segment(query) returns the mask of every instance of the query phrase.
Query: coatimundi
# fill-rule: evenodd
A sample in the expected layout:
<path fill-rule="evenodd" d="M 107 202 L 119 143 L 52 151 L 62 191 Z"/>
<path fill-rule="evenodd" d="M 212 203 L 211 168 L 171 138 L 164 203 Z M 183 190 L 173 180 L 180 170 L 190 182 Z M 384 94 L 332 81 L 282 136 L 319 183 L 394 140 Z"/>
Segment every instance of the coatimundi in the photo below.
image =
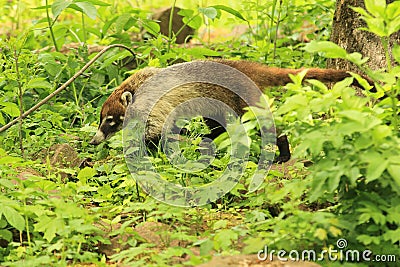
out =
<path fill-rule="evenodd" d="M 129 104 L 133 103 L 133 108 L 138 110 L 142 109 L 146 109 L 148 105 L 147 100 L 157 96 L 157 92 L 148 92 L 142 91 L 138 94 L 138 90 L 142 84 L 153 76 L 161 72 L 162 68 L 147 67 L 135 73 L 122 83 L 108 98 L 104 103 L 102 107 L 100 119 L 100 124 L 97 132 L 89 144 L 97 145 L 111 136 L 118 131 L 122 129 L 125 113 Z M 152 141 L 161 137 L 162 130 L 164 119 L 160 119 L 159 116 L 168 116 L 169 112 L 175 107 L 180 104 L 195 97 L 204 97 L 213 98 L 225 103 L 240 115 L 244 114 L 243 108 L 248 105 L 239 98 L 235 93 L 217 85 L 198 82 L 187 85 L 179 91 L 171 91 L 168 97 L 161 98 L 161 104 L 157 104 L 157 109 L 149 118 L 148 125 L 152 126 L 148 131 L 146 137 Z M 196 61 L 180 64 L 196 64 L 201 67 L 199 71 L 205 72 L 208 70 L 202 64 L 202 62 L 215 62 L 229 66 L 243 73 L 253 81 L 260 91 L 264 90 L 268 87 L 285 85 L 291 82 L 289 74 L 296 75 L 305 69 L 291 69 L 271 67 L 258 63 L 243 61 L 236 61 L 219 59 L 210 61 Z M 331 69 L 310 68 L 306 70 L 305 79 L 315 79 L 325 83 L 337 82 L 352 76 L 347 71 Z M 286 136 L 280 136 L 277 140 L 277 145 L 280 152 L 279 157 L 274 160 L 277 162 L 284 162 L 290 160 L 290 154 L 289 145 Z M 361 87 L 354 78 L 353 85 Z M 367 79 L 372 86 L 374 84 L 371 80 Z M 228 77 L 234 81 L 236 77 Z M 185 75 L 179 72 L 175 75 Z M 212 76 L 212 71 L 206 74 Z"/>

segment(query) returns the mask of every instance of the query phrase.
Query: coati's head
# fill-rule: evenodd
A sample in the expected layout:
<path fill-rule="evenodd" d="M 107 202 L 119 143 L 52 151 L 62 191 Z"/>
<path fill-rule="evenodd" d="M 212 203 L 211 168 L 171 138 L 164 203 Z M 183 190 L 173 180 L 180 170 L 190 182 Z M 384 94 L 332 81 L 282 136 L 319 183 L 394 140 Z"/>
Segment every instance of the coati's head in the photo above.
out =
<path fill-rule="evenodd" d="M 134 95 L 136 90 L 149 78 L 155 74 L 160 70 L 156 68 L 148 67 L 136 73 L 131 76 L 126 80 L 110 95 L 104 103 L 101 110 L 100 119 L 100 124 L 98 129 L 95 135 L 89 143 L 93 145 L 97 145 L 104 141 L 122 129 L 124 119 L 126 110 L 128 105 L 134 101 Z"/>

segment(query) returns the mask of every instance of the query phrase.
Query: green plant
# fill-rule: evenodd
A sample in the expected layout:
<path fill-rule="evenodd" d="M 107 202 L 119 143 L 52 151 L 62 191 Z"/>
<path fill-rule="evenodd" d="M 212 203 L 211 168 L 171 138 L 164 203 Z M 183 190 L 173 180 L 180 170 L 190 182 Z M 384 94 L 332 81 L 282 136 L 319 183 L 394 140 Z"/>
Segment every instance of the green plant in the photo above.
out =
<path fill-rule="evenodd" d="M 48 0 L 46 0 L 45 5 L 35 9 L 46 9 L 46 21 L 50 32 L 50 36 L 56 51 L 59 51 L 60 44 L 62 45 L 63 43 L 62 39 L 68 32 L 76 42 L 86 44 L 87 42 L 87 27 L 85 21 L 85 15 L 94 20 L 97 16 L 97 11 L 96 6 L 108 6 L 108 4 L 97 0 L 95 1 L 90 0 L 84 1 L 55 1 L 53 4 L 49 5 Z M 62 12 L 66 11 L 68 9 L 72 9 L 76 11 L 81 12 L 81 28 L 76 30 L 76 31 L 71 28 L 64 28 L 63 30 L 63 25 L 61 25 L 55 29 L 55 24 Z M 93 33 L 98 33 L 93 29 L 88 29 Z M 50 17 L 50 7 L 53 15 L 53 18 Z M 60 33 L 64 32 L 65 35 L 59 35 L 54 32 Z"/>
<path fill-rule="evenodd" d="M 399 214 L 400 202 L 399 196 L 400 188 L 399 156 L 400 140 L 398 134 L 398 97 L 399 87 L 397 71 L 389 65 L 386 73 L 374 72 L 364 67 L 365 60 L 358 53 L 348 54 L 341 48 L 331 42 L 313 42 L 306 46 L 306 50 L 312 52 L 324 52 L 326 57 L 347 59 L 366 70 L 373 77 L 381 77 L 380 82 L 376 84 L 379 93 L 369 93 L 370 87 L 358 75 L 337 84 L 330 90 L 319 83 L 310 81 L 314 88 L 300 86 L 301 77 L 293 77 L 294 84 L 288 88 L 289 95 L 277 114 L 284 114 L 283 119 L 290 124 L 296 140 L 300 141 L 295 152 L 297 156 L 311 159 L 314 163 L 306 180 L 309 187 L 308 200 L 322 202 L 327 201 L 338 204 L 334 211 L 339 221 L 339 227 L 353 247 L 362 248 L 369 247 L 374 253 L 381 254 L 398 251 Z M 369 30 L 386 39 L 396 29 L 400 27 L 399 21 L 392 16 L 392 6 L 377 2 L 366 2 L 368 12 L 355 9 L 362 14 L 368 25 L 375 24 Z M 365 85 L 364 98 L 357 96 L 355 90 L 349 87 L 352 79 L 356 79 Z M 376 97 L 381 97 L 386 94 L 386 99 L 376 102 Z M 391 30 L 385 31 L 387 24 Z"/>
<path fill-rule="evenodd" d="M 286 67 L 315 66 L 323 67 L 325 58 L 337 57 L 352 61 L 371 77 L 380 82 L 376 84 L 377 92 L 373 92 L 358 75 L 353 77 L 366 86 L 362 98 L 349 86 L 352 78 L 337 84 L 329 90 L 322 84 L 311 80 L 306 87 L 301 85 L 302 75 L 293 77 L 293 83 L 284 89 L 274 88 L 267 91 L 276 124 L 290 134 L 295 157 L 312 161 L 312 165 L 306 168 L 301 160 L 272 168 L 255 191 L 250 190 L 259 155 L 264 150 L 254 118 L 265 115 L 262 108 L 244 114 L 242 121 L 248 137 L 237 134 L 234 139 L 246 145 L 237 150 L 249 156 L 242 178 L 230 192 L 214 202 L 196 208 L 179 208 L 158 202 L 141 189 L 125 162 L 121 133 L 95 148 L 88 144 L 98 125 L 98 114 L 105 99 L 133 70 L 125 70 L 121 64 L 129 55 L 124 51 L 112 50 L 62 93 L 15 126 L 0 134 L 0 263 L 6 266 L 36 266 L 88 264 L 104 265 L 118 263 L 134 266 L 180 266 L 201 264 L 217 254 L 244 254 L 257 253 L 266 246 L 277 250 L 310 249 L 321 250 L 335 245 L 338 238 L 346 238 L 350 249 L 370 249 L 376 254 L 398 254 L 400 143 L 398 134 L 399 92 L 398 69 L 389 58 L 387 72 L 374 72 L 363 66 L 366 60 L 356 53 L 348 54 L 336 45 L 326 42 L 333 13 L 334 0 L 299 1 L 283 0 L 263 3 L 249 0 L 231 6 L 221 5 L 196 6 L 185 2 L 182 12 L 186 24 L 196 29 L 205 28 L 208 33 L 215 29 L 244 23 L 248 28 L 246 33 L 221 44 L 209 39 L 200 46 L 188 44 L 176 46 L 172 32 L 167 36 L 160 35 L 157 23 L 148 18 L 150 11 L 137 7 L 132 3 L 113 1 L 59 1 L 43 3 L 19 1 L 4 3 L 0 18 L 5 30 L 0 30 L 0 124 L 4 125 L 55 90 L 94 56 L 91 50 L 93 44 L 122 43 L 135 48 L 135 69 L 147 66 L 167 66 L 176 62 L 211 57 L 242 58 Z M 210 132 L 200 117 L 180 122 L 186 132 L 176 144 L 179 155 L 172 155 L 160 150 L 148 155 L 154 169 L 147 174 L 159 173 L 163 179 L 179 186 L 206 186 L 218 178 L 231 160 L 229 152 L 233 149 L 226 133 L 214 140 L 214 158 L 207 154 L 202 138 Z M 399 29 L 398 12 L 400 2 L 366 1 L 367 10 L 356 9 L 367 22 L 369 30 L 381 36 L 385 47 L 390 34 Z M 79 166 L 56 166 L 46 151 L 55 144 L 68 144 L 79 156 Z M 188 159 L 199 171 L 181 170 L 175 166 Z M 157 238 L 151 239 L 138 229 L 151 224 L 160 226 L 150 231 Z M 394 60 L 400 64 L 400 48 L 396 44 L 392 52 Z M 146 41 L 138 39 L 143 28 L 153 34 Z M 110 257 L 103 249 L 104 245 L 113 245 Z M 305 39 L 318 40 L 305 44 L 300 37 L 305 32 Z M 326 260 L 323 265 L 340 265 Z M 77 46 L 73 42 L 84 43 Z"/>

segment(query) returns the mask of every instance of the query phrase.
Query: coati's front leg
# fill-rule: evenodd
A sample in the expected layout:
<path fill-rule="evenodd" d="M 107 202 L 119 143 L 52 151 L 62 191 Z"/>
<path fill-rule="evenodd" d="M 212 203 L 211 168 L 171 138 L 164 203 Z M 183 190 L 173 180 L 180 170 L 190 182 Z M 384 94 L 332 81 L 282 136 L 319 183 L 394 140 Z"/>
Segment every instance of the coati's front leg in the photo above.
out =
<path fill-rule="evenodd" d="M 274 162 L 277 163 L 281 163 L 286 162 L 290 159 L 291 155 L 289 147 L 289 143 L 286 135 L 281 135 L 281 136 L 277 138 L 277 142 L 276 143 L 278 147 L 280 153 L 279 156 L 274 159 Z"/>
<path fill-rule="evenodd" d="M 291 157 L 290 149 L 289 146 L 289 142 L 286 135 L 282 135 L 276 139 L 276 145 L 278 146 L 279 152 L 279 156 L 274 158 L 274 163 L 281 163 L 289 161 Z M 206 123 L 209 128 L 213 130 L 212 131 L 210 135 L 207 135 L 207 137 L 213 139 L 217 137 L 225 131 L 224 127 L 221 124 L 214 120 L 210 119 L 206 119 Z"/>

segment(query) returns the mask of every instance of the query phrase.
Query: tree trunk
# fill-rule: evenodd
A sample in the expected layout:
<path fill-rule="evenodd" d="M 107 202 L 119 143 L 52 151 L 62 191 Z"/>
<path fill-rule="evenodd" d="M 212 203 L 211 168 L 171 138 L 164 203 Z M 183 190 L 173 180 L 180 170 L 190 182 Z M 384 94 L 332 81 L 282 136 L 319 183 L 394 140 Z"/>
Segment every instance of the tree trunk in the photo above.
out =
<path fill-rule="evenodd" d="M 190 27 L 185 25 L 183 21 L 182 22 L 183 17 L 177 13 L 182 9 L 175 6 L 173 15 L 172 20 L 172 33 L 177 34 L 179 30 L 180 32 L 176 37 L 176 44 L 182 44 L 190 40 L 191 36 L 195 33 L 194 29 Z M 168 36 L 169 34 L 169 24 L 170 16 L 172 8 L 168 7 L 166 8 L 162 8 L 155 11 L 151 19 L 157 20 L 160 27 L 160 31 L 163 35 Z"/>
<path fill-rule="evenodd" d="M 361 19 L 360 15 L 351 9 L 350 7 L 361 7 L 365 9 L 364 0 L 337 0 L 335 13 L 333 21 L 331 40 L 343 48 L 347 50 L 348 53 L 357 52 L 361 53 L 365 57 L 369 58 L 367 65 L 374 70 L 385 68 L 387 68 L 386 64 L 385 53 L 380 38 L 372 33 L 358 29 L 362 27 L 366 27 L 366 23 Z M 345 60 L 339 59 L 333 59 L 328 61 L 327 65 L 331 68 L 342 69 L 357 72 L 358 68 L 353 64 Z M 390 43 L 390 50 L 394 43 L 400 43 L 400 32 L 397 32 L 391 36 Z M 387 3 L 393 2 L 393 0 L 386 0 Z"/>

